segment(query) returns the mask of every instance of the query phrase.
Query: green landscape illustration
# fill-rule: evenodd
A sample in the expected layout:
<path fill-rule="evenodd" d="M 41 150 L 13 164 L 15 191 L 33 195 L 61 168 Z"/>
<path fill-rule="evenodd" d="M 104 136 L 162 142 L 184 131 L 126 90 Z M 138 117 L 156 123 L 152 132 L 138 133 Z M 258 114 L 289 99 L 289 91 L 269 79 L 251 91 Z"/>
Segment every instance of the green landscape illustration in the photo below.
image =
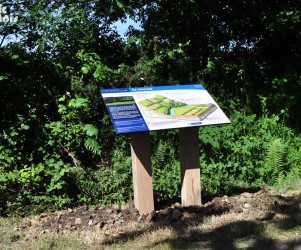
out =
<path fill-rule="evenodd" d="M 152 98 L 146 99 L 139 102 L 140 104 L 148 109 L 164 115 L 168 116 L 172 118 L 198 118 L 202 120 L 217 109 L 216 105 L 211 103 L 209 104 L 188 104 L 170 99 L 161 95 L 157 94 Z"/>

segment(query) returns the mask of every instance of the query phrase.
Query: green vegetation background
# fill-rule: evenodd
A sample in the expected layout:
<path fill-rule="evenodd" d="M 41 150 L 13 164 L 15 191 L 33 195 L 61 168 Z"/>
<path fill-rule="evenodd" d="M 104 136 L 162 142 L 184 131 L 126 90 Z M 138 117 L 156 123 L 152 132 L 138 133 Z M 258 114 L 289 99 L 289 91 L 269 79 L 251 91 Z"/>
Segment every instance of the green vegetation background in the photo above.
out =
<path fill-rule="evenodd" d="M 18 16 L 18 23 L 0 23 L 0 215 L 15 213 L 24 214 L 88 204 L 124 203 L 133 200 L 129 135 L 116 136 L 99 93 L 100 88 L 129 87 L 191 83 L 203 83 L 230 119 L 231 125 L 203 127 L 199 130 L 203 195 L 217 195 L 231 192 L 238 188 L 257 187 L 263 184 L 275 185 L 299 179 L 301 175 L 300 139 L 301 119 L 300 108 L 301 96 L 301 6 L 295 1 L 256 1 L 129 1 L 119 0 L 91 2 L 78 0 L 70 2 L 33 0 L 4 3 L 13 14 Z M 179 197 L 180 188 L 178 138 L 177 129 L 152 133 L 152 157 L 155 195 L 157 200 Z M 117 20 L 125 21 L 127 16 L 141 22 L 142 30 L 130 27 L 126 37 L 120 38 L 113 26 Z"/>

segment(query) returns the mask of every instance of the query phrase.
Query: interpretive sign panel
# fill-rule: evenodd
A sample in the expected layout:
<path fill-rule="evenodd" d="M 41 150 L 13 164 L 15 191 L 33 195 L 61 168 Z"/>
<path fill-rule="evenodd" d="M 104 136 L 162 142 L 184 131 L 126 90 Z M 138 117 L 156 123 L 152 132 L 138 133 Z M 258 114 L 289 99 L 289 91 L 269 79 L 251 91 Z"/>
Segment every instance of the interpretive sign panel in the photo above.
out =
<path fill-rule="evenodd" d="M 129 88 L 107 89 L 101 89 L 101 94 L 111 118 L 115 129 L 118 134 L 140 132 L 154 130 L 177 128 L 230 123 L 230 121 L 210 95 L 201 84 L 196 84 L 192 85 L 185 85 Z"/>

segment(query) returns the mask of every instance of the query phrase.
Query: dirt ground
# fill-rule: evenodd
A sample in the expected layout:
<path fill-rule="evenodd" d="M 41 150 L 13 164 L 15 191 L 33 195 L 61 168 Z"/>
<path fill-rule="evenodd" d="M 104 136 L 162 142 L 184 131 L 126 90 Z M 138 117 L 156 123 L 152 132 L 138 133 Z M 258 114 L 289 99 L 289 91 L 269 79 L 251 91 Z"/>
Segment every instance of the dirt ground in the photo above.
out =
<path fill-rule="evenodd" d="M 83 235 L 94 234 L 102 234 L 101 244 L 108 246 L 116 244 L 123 244 L 148 233 L 168 228 L 172 232 L 172 236 L 163 236 L 158 242 L 158 234 L 155 241 L 150 240 L 150 244 L 157 245 L 168 243 L 171 249 L 215 249 L 301 249 L 301 191 L 292 191 L 280 194 L 273 190 L 267 188 L 263 188 L 256 192 L 245 192 L 230 196 L 217 197 L 205 203 L 201 206 L 181 207 L 180 203 L 175 203 L 162 205 L 158 204 L 156 210 L 146 215 L 140 215 L 133 205 L 96 207 L 82 207 L 49 213 L 44 213 L 37 216 L 25 219 L 14 230 L 25 234 L 24 241 L 34 239 L 46 234 L 68 235 L 73 232 L 79 232 Z M 276 225 L 277 230 L 269 233 L 268 224 Z M 235 247 L 235 239 L 242 241 L 242 247 Z M 205 243 L 202 248 L 194 248 L 195 244 Z M 254 241 L 244 248 L 243 245 L 250 240 Z M 286 235 L 286 231 L 291 232 Z M 151 248 L 149 245 L 144 247 Z"/>

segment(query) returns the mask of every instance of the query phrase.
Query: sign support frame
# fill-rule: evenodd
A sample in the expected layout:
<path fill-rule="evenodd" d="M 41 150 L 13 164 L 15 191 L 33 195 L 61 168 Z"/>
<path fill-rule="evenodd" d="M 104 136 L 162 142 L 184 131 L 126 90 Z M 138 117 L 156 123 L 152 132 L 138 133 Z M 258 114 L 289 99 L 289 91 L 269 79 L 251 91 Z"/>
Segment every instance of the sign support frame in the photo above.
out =
<path fill-rule="evenodd" d="M 181 202 L 183 207 L 190 206 L 201 206 L 201 184 L 200 169 L 199 152 L 199 148 L 198 127 L 189 127 L 185 128 L 180 128 L 179 131 L 180 160 L 181 172 Z"/>
<path fill-rule="evenodd" d="M 149 132 L 142 132 L 138 133 L 131 133 L 131 145 L 132 167 L 133 178 L 134 196 L 134 203 L 140 214 L 147 214 L 154 210 L 154 201 L 153 188 L 152 177 L 151 154 L 151 143 L 150 136 Z"/>
<path fill-rule="evenodd" d="M 154 198 L 151 159 L 151 140 L 149 131 L 165 129 L 179 129 L 179 143 L 181 175 L 181 200 L 182 206 L 199 206 L 202 204 L 201 195 L 201 179 L 199 138 L 198 134 L 199 126 L 231 123 L 230 121 L 210 95 L 201 84 L 191 84 L 189 85 L 162 86 L 108 89 L 101 89 L 101 93 L 117 134 L 121 134 L 130 133 L 131 139 L 131 149 L 134 195 L 134 203 L 140 214 L 146 214 L 151 213 L 154 209 Z"/>

